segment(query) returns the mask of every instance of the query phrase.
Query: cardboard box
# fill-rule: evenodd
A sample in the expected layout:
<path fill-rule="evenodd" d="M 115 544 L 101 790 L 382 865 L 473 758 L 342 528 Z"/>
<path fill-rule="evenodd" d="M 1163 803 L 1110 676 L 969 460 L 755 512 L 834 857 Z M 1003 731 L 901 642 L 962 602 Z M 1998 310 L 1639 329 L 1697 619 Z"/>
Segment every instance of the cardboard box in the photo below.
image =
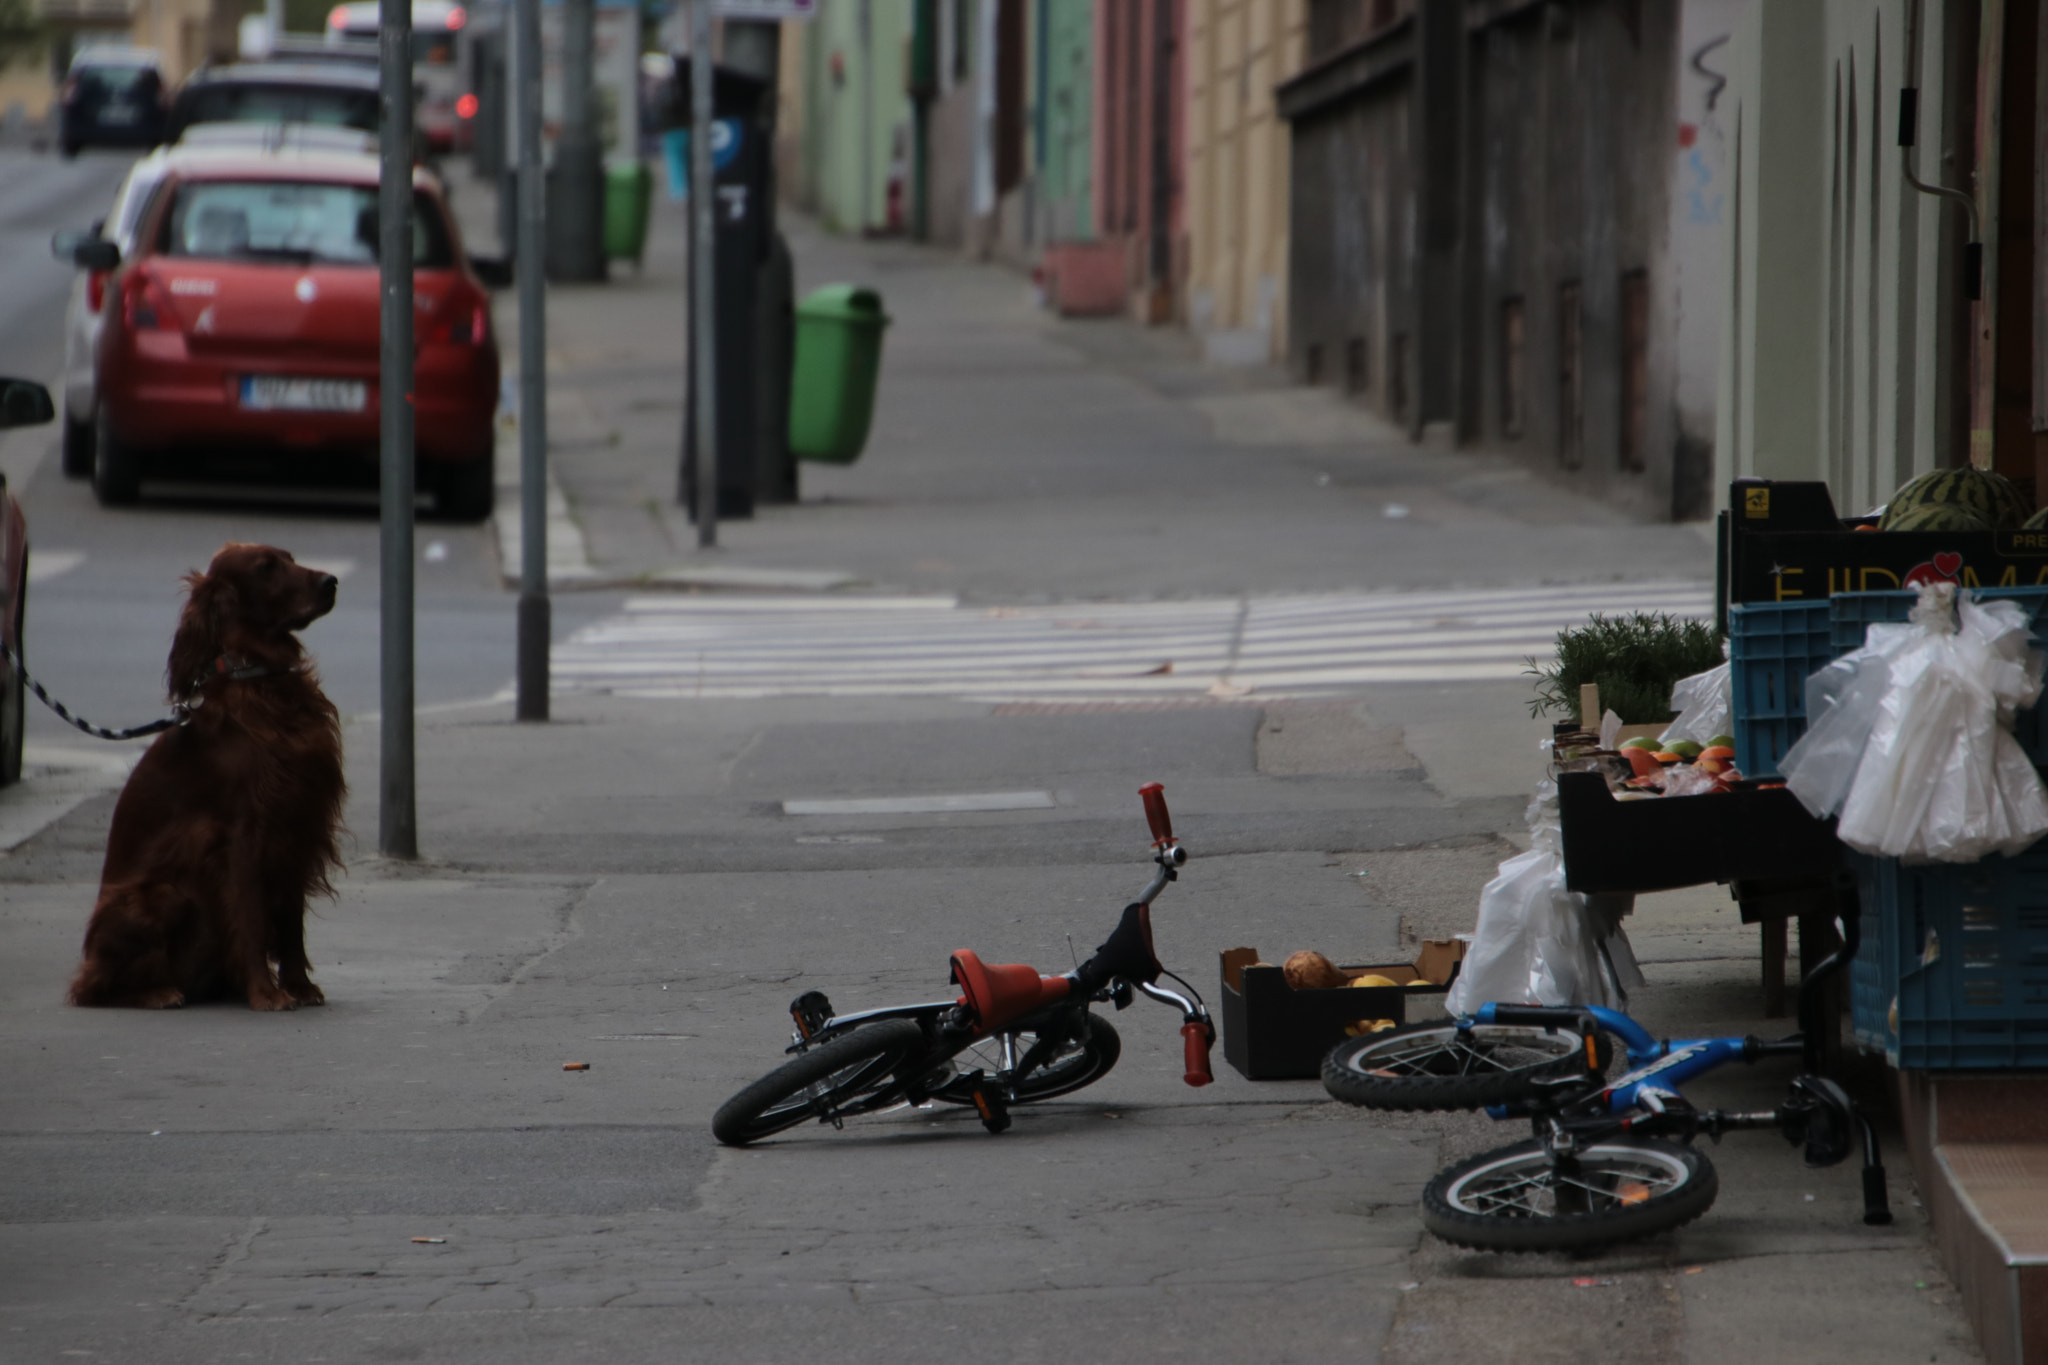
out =
<path fill-rule="evenodd" d="M 1442 995 L 1455 977 L 1466 948 L 1461 940 L 1430 940 L 1412 963 L 1346 966 L 1340 968 L 1348 978 L 1377 974 L 1400 984 L 1390 987 L 1348 987 L 1299 991 L 1288 986 L 1279 965 L 1262 963 L 1256 948 L 1238 947 L 1221 953 L 1221 1020 L 1225 1059 L 1248 1079 L 1319 1079 L 1324 1055 L 1347 1036 L 1346 1027 L 1366 1018 L 1406 1022 L 1406 999 L 1419 995 Z"/>

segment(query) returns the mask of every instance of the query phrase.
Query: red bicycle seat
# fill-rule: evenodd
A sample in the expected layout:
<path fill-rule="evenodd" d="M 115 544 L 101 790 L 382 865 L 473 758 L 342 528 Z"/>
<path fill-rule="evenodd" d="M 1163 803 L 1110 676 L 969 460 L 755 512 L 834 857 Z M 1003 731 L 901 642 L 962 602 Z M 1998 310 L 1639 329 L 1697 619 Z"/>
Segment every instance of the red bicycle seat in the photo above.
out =
<path fill-rule="evenodd" d="M 1066 997 L 1072 984 L 1062 976 L 1044 976 L 1028 964 L 984 964 L 972 950 L 956 950 L 951 956 L 952 980 L 964 989 L 964 1002 L 974 1011 L 984 1031 L 992 1031 L 1040 1006 Z"/>

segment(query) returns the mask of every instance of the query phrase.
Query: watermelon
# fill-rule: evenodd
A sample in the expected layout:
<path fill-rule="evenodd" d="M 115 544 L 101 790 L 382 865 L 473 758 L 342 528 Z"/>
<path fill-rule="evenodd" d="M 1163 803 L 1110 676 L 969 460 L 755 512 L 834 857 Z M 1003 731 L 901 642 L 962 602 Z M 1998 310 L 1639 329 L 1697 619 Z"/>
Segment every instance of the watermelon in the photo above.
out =
<path fill-rule="evenodd" d="M 1982 532 L 1992 529 L 1991 524 L 1976 512 L 1966 507 L 1951 503 L 1927 502 L 1900 511 L 1888 508 L 1881 530 L 1892 531 Z"/>
<path fill-rule="evenodd" d="M 1974 513 L 1989 526 L 2001 529 L 2019 529 L 2033 511 L 2026 498 L 2009 480 L 1993 472 L 1967 467 L 1932 471 L 1912 479 L 1892 496 L 1881 522 L 1881 530 L 1907 529 L 1896 524 L 1898 519 L 1914 509 L 1929 505 L 1954 505 Z M 1953 529 L 1946 526 L 1927 526 L 1920 529 Z"/>

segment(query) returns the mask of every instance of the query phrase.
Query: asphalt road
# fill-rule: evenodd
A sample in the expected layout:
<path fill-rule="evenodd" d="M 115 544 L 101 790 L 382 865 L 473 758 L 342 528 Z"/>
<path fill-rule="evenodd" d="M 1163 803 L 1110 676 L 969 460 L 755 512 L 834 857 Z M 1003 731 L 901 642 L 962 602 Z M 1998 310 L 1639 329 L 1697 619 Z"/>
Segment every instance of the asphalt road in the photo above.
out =
<path fill-rule="evenodd" d="M 87 483 L 62 477 L 55 425 L 0 435 L 0 461 L 29 518 L 31 577 L 26 643 L 31 672 L 76 713 L 111 729 L 136 725 L 163 713 L 164 663 L 182 592 L 181 575 L 204 566 L 220 545 L 232 539 L 276 544 L 337 573 L 343 582 L 336 611 L 305 634 L 329 691 L 346 716 L 379 709 L 380 539 L 374 492 L 210 484 L 147 485 L 141 505 L 118 509 L 98 507 Z M 0 151 L 0 374 L 34 378 L 57 388 L 63 365 L 64 316 L 74 272 L 49 254 L 49 238 L 59 228 L 81 228 L 103 215 L 132 158 L 119 152 L 89 152 L 70 162 L 20 146 Z M 416 529 L 416 696 L 426 708 L 488 696 L 509 684 L 515 659 L 513 606 L 500 584 L 490 528 L 423 520 Z M 99 745 L 32 703 L 26 742 L 38 748 L 93 749 Z M 614 605 L 611 595 L 587 595 L 562 601 L 554 615 L 561 634 Z"/>

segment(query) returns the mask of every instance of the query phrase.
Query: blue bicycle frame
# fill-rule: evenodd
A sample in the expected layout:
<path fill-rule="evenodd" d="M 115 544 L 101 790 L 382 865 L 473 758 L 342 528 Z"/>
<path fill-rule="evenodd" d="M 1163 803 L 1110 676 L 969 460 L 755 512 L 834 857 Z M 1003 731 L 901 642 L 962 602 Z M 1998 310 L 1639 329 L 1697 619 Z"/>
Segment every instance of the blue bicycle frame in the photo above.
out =
<path fill-rule="evenodd" d="M 1599 1092 L 1609 1112 L 1620 1113 L 1644 1103 L 1644 1093 L 1677 1098 L 1682 1083 L 1732 1061 L 1744 1060 L 1757 1045 L 1750 1039 L 1725 1037 L 1687 1040 L 1657 1040 L 1628 1015 L 1602 1006 L 1584 1006 L 1579 1010 L 1622 1043 L 1631 1069 Z M 1495 1024 L 1498 1005 L 1489 1002 L 1476 1013 L 1475 1022 Z M 1512 1116 L 1507 1106 L 1489 1106 L 1488 1115 L 1500 1120 Z M 1645 1107 L 1661 1108 L 1654 1100 Z"/>

